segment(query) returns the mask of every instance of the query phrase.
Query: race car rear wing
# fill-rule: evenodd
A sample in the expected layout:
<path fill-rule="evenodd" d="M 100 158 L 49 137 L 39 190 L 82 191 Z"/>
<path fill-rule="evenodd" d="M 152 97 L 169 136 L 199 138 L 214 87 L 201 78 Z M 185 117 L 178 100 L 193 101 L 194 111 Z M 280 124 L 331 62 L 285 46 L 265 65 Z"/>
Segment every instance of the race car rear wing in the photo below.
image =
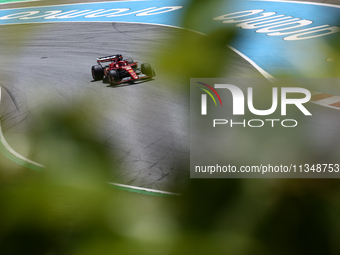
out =
<path fill-rule="evenodd" d="M 118 54 L 115 55 L 114 55 L 103 57 L 97 58 L 97 62 L 99 63 L 100 62 L 104 62 L 113 61 L 114 59 L 120 57 L 118 56 L 122 56 Z"/>

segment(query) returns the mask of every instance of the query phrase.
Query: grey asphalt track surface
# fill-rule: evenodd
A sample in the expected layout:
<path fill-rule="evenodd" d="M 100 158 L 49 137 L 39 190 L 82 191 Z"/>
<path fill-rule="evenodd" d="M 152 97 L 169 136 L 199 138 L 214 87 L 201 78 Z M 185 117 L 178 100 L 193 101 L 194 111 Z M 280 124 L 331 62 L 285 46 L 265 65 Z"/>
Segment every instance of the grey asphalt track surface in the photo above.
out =
<path fill-rule="evenodd" d="M 3 130 L 10 145 L 19 153 L 29 158 L 28 152 L 30 145 L 24 143 L 26 130 L 32 123 L 32 115 L 54 101 L 60 106 L 71 105 L 81 98 L 86 98 L 88 107 L 84 111 L 92 112 L 95 116 L 92 123 L 102 139 L 117 158 L 121 171 L 118 177 L 121 183 L 157 189 L 171 189 L 171 183 L 188 177 L 189 157 L 189 95 L 186 86 L 178 86 L 178 81 L 173 77 L 164 76 L 157 67 L 157 47 L 172 47 L 166 44 L 170 36 L 176 35 L 178 29 L 148 25 L 108 23 L 63 23 L 61 24 L 44 24 L 0 26 L 1 34 L 7 35 L 1 38 L 1 55 L 0 66 L 2 73 L 0 84 L 8 88 L 14 97 L 19 111 L 8 95 L 4 94 L 6 108 L 2 108 Z M 110 87 L 101 81 L 93 82 L 90 70 L 91 66 L 97 63 L 95 58 L 121 52 L 125 57 L 131 57 L 140 64 L 144 62 L 150 62 L 156 71 L 157 75 L 154 80 L 133 84 L 127 84 L 115 87 Z M 232 67 L 236 72 L 251 77 L 259 74 L 246 61 L 231 52 L 231 57 L 239 62 Z M 17 42 L 21 42 L 18 51 Z M 13 67 L 17 70 L 14 74 Z"/>
<path fill-rule="evenodd" d="M 116 156 L 121 171 L 115 174 L 122 183 L 155 189 L 172 190 L 173 184 L 189 178 L 189 91 L 183 86 L 177 86 L 179 81 L 157 71 L 157 48 L 167 46 L 169 36 L 176 35 L 178 29 L 151 25 L 106 23 L 60 23 L 55 24 L 17 25 L 0 26 L 0 34 L 5 35 L 0 38 L 0 67 L 1 73 L 0 84 L 7 87 L 15 98 L 18 111 L 13 101 L 5 93 L 1 108 L 2 126 L 6 137 L 11 146 L 19 153 L 25 156 L 29 156 L 30 143 L 26 143 L 25 132 L 32 123 L 34 114 L 52 102 L 62 105 L 72 105 L 75 101 L 84 98 L 88 101 L 84 110 L 95 114 L 91 123 L 112 154 Z M 125 57 L 131 57 L 140 64 L 144 62 L 150 62 L 156 71 L 157 76 L 152 80 L 138 84 L 110 87 L 101 81 L 93 82 L 90 71 L 91 66 L 95 64 L 95 58 L 121 52 Z M 315 148 L 322 148 L 324 152 L 333 151 L 339 143 L 338 134 L 340 123 L 337 119 L 340 112 L 311 104 L 314 118 L 305 134 L 313 141 Z M 247 62 L 231 52 L 232 66 L 225 67 L 236 77 L 259 77 L 259 73 Z M 18 5 L 6 5 L 7 8 L 32 5 L 26 3 Z M 19 51 L 16 46 L 18 40 L 22 42 Z M 38 5 L 44 5 L 41 0 Z"/>
<path fill-rule="evenodd" d="M 2 34 L 22 34 L 29 28 L 29 33 L 25 38 L 18 54 L 10 45 L 18 38 L 9 36 L 1 39 L 2 51 L 1 69 L 5 75 L 1 77 L 1 84 L 9 88 L 15 97 L 20 108 L 20 113 L 16 113 L 12 102 L 10 111 L 6 110 L 3 128 L 10 138 L 12 133 L 23 134 L 30 123 L 30 115 L 51 102 L 56 102 L 61 105 L 71 105 L 81 98 L 86 97 L 86 111 L 94 113 L 93 108 L 98 112 L 92 121 L 93 125 L 106 144 L 117 157 L 121 168 L 121 180 L 126 184 L 156 188 L 160 188 L 159 183 L 169 183 L 169 179 L 174 178 L 172 171 L 187 163 L 188 155 L 188 127 L 184 118 L 189 103 L 185 94 L 180 94 L 176 91 L 171 90 L 172 81 L 162 78 L 162 74 L 158 74 L 156 79 L 138 84 L 110 87 L 101 81 L 93 82 L 90 70 L 91 66 L 97 63 L 95 58 L 121 52 L 125 56 L 133 57 L 135 61 L 152 63 L 155 58 L 155 47 L 165 39 L 169 29 L 152 26 L 131 25 L 104 23 L 75 23 L 71 24 L 48 24 L 21 26 L 1 26 Z M 23 154 L 18 145 L 9 138 L 9 142 L 15 150 Z M 12 66 L 19 70 L 20 75 L 12 75 Z"/>

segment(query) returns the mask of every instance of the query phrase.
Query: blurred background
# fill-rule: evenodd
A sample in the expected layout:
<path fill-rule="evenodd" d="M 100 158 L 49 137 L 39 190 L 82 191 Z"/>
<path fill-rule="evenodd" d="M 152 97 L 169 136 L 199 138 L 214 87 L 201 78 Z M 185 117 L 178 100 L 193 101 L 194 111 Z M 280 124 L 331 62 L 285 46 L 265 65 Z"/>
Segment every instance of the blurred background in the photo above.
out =
<path fill-rule="evenodd" d="M 74 24 L 72 29 L 64 25 L 25 25 L 2 26 L 0 42 L 1 127 L 3 132 L 0 159 L 0 254 L 68 255 L 117 254 L 161 255 L 184 254 L 339 254 L 340 208 L 340 181 L 336 179 L 189 179 L 189 78 L 194 77 L 262 77 L 255 69 L 226 46 L 237 37 L 237 29 L 226 28 L 204 36 L 190 31 L 117 24 L 96 25 Z M 242 144 L 230 155 L 235 163 L 273 160 L 283 163 L 299 162 L 312 163 L 321 161 L 339 163 L 338 128 L 340 124 L 337 110 L 314 105 L 307 105 L 315 117 L 304 124 L 311 129 L 287 132 L 267 131 L 257 132 L 239 131 L 232 136 Z M 137 60 L 152 62 L 157 75 L 153 82 L 109 90 L 104 84 L 90 83 L 90 64 L 109 49 L 136 56 Z M 119 190 L 107 185 L 107 181 L 177 192 L 181 196 L 151 196 Z M 183 21 L 183 27 L 191 27 L 203 11 L 216 8 L 219 1 L 192 0 Z M 31 160 L 32 164 L 22 166 L 5 150 L 4 137 L 17 153 Z M 338 38 L 327 46 L 334 56 L 339 56 Z M 22 4 L 26 6 L 66 3 L 65 1 L 42 1 Z M 85 41 L 89 40 L 94 50 L 88 55 L 82 54 L 89 49 Z M 51 34 L 60 34 L 57 43 L 51 44 Z M 337 77 L 339 71 L 337 65 L 330 73 L 330 77 Z M 117 34 L 123 35 L 124 42 L 112 41 Z M 65 60 L 58 54 L 66 52 L 70 57 Z M 76 37 L 87 38 L 81 45 Z M 141 32 L 149 31 L 147 37 L 141 37 Z M 72 74 L 63 73 L 70 67 Z M 77 63 L 69 63 L 78 56 Z"/>

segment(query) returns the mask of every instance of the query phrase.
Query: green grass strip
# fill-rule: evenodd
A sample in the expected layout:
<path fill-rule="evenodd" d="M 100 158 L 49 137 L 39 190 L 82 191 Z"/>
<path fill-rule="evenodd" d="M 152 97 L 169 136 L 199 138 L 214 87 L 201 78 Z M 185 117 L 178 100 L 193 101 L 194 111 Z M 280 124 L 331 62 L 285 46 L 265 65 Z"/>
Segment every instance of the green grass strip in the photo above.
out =
<path fill-rule="evenodd" d="M 22 2 L 37 1 L 35 0 L 0 0 L 0 4 L 7 3 Z"/>

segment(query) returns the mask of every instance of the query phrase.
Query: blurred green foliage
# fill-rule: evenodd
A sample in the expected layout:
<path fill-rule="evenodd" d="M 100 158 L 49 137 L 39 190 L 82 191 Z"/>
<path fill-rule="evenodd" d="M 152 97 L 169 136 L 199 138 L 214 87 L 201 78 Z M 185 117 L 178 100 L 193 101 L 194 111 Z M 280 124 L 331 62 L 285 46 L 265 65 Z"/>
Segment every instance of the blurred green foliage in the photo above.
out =
<path fill-rule="evenodd" d="M 247 255 L 285 254 L 300 255 L 339 254 L 340 220 L 340 184 L 338 180 L 324 179 L 307 180 L 275 179 L 188 180 L 178 188 L 183 196 L 171 198 L 154 197 L 114 190 L 104 185 L 108 178 L 112 169 L 116 169 L 104 146 L 93 138 L 95 133 L 89 126 L 89 116 L 80 113 L 81 108 L 56 110 L 51 108 L 39 118 L 35 130 L 31 132 L 33 159 L 46 165 L 46 169 L 42 173 L 38 173 L 17 167 L 15 175 L 8 174 L 9 168 L 1 157 L 0 170 L 0 255 L 53 255 L 57 254 L 76 255 L 110 254 L 153 255 L 224 254 Z M 176 48 L 172 53 L 164 52 L 162 56 L 164 69 L 181 77 L 218 77 L 227 58 L 226 44 L 235 36 L 234 31 L 225 30 L 216 32 L 205 37 L 188 31 L 182 31 L 181 35 L 172 42 Z M 189 25 L 198 14 L 214 1 L 192 1 L 192 9 L 184 22 Z M 207 58 L 212 64 L 203 65 Z M 334 43 L 333 47 L 338 48 L 339 44 Z"/>
<path fill-rule="evenodd" d="M 227 73 L 225 67 L 228 62 L 229 55 L 232 51 L 228 48 L 228 44 L 236 35 L 236 29 L 227 26 L 216 30 L 208 34 L 204 34 L 196 32 L 202 30 L 202 26 L 205 26 L 201 19 L 202 15 L 208 15 L 215 10 L 222 1 L 220 0 L 207 1 L 200 0 L 189 1 L 189 7 L 187 12 L 184 16 L 181 27 L 186 28 L 177 32 L 179 33 L 169 41 L 168 45 L 174 45 L 171 50 L 164 49 L 160 54 L 160 66 L 171 75 L 178 77 L 179 80 L 186 81 L 191 78 L 206 77 L 212 78 L 215 77 L 226 77 Z"/>

